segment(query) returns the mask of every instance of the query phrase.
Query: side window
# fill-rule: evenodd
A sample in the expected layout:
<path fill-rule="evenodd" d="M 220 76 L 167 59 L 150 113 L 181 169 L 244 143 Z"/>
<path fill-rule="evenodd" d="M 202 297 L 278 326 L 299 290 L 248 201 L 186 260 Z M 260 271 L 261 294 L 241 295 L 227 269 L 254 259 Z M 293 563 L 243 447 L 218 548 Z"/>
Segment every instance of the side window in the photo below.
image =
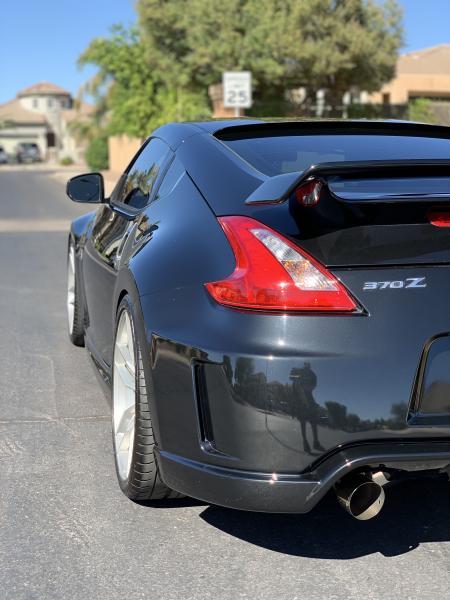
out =
<path fill-rule="evenodd" d="M 152 195 L 152 193 L 169 158 L 172 153 L 169 147 L 161 140 L 157 138 L 153 138 L 145 147 L 131 167 L 126 177 L 126 179 L 117 201 L 133 208 L 140 209 L 147 205 Z"/>
<path fill-rule="evenodd" d="M 157 200 L 166 196 L 174 189 L 184 174 L 185 172 L 184 168 L 181 162 L 176 158 L 175 158 L 167 170 L 155 196 L 153 200 Z"/>

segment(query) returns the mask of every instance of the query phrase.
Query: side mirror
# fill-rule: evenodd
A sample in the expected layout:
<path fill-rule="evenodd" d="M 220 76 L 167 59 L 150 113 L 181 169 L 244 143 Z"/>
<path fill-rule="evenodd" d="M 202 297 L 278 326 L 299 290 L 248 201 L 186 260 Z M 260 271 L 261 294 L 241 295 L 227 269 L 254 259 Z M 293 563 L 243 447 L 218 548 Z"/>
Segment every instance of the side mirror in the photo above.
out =
<path fill-rule="evenodd" d="M 104 192 L 104 183 L 103 176 L 99 173 L 89 173 L 76 176 L 67 181 L 66 192 L 70 199 L 75 202 L 86 203 L 102 203 L 105 201 Z"/>

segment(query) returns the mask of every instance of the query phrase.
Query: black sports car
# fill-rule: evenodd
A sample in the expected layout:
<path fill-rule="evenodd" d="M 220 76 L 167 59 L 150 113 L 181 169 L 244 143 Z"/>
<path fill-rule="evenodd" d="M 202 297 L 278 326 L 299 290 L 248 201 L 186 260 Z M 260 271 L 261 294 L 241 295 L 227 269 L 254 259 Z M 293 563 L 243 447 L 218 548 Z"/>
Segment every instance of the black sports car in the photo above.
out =
<path fill-rule="evenodd" d="M 74 344 L 85 345 L 112 394 L 114 452 L 119 483 L 126 496 L 136 500 L 162 499 L 181 493 L 220 505 L 256 511 L 307 512 L 333 487 L 343 505 L 359 520 L 376 515 L 384 501 L 384 486 L 411 473 L 449 475 L 450 456 L 450 128 L 402 122 L 338 121 L 261 122 L 256 119 L 163 125 L 146 141 L 107 199 L 100 173 L 76 176 L 68 182 L 67 193 L 73 201 L 100 204 L 98 210 L 73 221 L 68 246 L 68 308 L 70 337 Z"/>

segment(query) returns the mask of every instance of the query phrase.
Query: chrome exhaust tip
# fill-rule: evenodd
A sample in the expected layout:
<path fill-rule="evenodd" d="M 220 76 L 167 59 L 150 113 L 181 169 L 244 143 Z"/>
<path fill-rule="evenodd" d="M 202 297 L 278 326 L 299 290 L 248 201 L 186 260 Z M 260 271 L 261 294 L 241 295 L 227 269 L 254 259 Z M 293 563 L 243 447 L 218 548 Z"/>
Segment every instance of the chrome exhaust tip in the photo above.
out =
<path fill-rule="evenodd" d="M 368 520 L 377 516 L 383 507 L 385 500 L 385 494 L 383 486 L 388 480 L 385 474 L 380 471 L 372 475 L 360 473 L 349 475 L 336 485 L 335 489 L 339 503 L 343 506 L 351 516 L 358 520 Z"/>

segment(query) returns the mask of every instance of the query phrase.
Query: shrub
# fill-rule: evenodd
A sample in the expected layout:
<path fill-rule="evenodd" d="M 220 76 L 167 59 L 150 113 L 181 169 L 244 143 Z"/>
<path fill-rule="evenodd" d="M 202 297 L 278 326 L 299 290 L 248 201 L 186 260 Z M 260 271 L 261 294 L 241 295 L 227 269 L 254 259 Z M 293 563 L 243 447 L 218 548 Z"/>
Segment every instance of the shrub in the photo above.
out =
<path fill-rule="evenodd" d="M 74 161 L 73 160 L 70 156 L 65 156 L 61 158 L 59 162 L 61 166 L 68 166 L 72 165 Z"/>
<path fill-rule="evenodd" d="M 93 171 L 99 171 L 108 169 L 108 140 L 107 136 L 103 135 L 93 139 L 89 144 L 85 154 L 85 159 L 89 167 Z"/>
<path fill-rule="evenodd" d="M 436 116 L 433 109 L 433 102 L 425 98 L 417 98 L 410 101 L 409 106 L 409 117 L 411 121 L 427 123 L 431 123 L 432 124 L 436 123 Z"/>

